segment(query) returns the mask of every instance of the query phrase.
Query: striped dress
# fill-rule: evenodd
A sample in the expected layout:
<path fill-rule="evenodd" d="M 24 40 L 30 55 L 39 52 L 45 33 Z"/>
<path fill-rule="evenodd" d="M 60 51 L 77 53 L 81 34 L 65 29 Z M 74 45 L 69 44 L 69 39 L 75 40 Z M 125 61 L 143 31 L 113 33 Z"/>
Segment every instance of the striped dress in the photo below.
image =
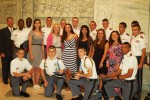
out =
<path fill-rule="evenodd" d="M 64 47 L 65 45 L 62 55 L 62 60 L 66 68 L 66 69 L 70 69 L 72 73 L 78 72 L 77 71 L 77 60 L 76 62 L 77 58 L 76 45 L 76 39 L 74 38 L 73 37 L 70 41 L 66 40 L 64 42 Z"/>

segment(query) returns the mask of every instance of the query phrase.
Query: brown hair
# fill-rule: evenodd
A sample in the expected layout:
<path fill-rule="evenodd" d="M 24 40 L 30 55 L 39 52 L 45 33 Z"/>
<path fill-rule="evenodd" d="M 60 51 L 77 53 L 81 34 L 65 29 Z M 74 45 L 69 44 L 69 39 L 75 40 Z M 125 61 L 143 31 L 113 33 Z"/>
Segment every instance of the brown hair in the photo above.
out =
<path fill-rule="evenodd" d="M 123 44 L 122 43 L 119 32 L 117 31 L 112 31 L 109 38 L 109 46 L 111 46 L 113 44 L 114 40 L 112 38 L 112 33 L 115 33 L 119 36 L 118 39 L 119 44 Z"/>
<path fill-rule="evenodd" d="M 34 22 L 34 24 L 35 24 L 36 20 L 37 22 L 38 20 L 41 25 L 41 20 L 39 19 L 35 19 Z M 35 25 L 34 26 L 33 24 L 33 29 L 31 30 L 35 30 Z M 41 27 L 40 25 L 39 31 L 41 31 Z"/>

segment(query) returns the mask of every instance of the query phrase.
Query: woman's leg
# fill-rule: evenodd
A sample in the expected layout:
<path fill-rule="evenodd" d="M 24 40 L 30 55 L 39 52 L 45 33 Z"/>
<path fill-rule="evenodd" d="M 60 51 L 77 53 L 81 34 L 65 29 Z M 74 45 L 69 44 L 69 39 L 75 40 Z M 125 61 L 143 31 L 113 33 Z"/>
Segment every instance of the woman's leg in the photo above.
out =
<path fill-rule="evenodd" d="M 35 81 L 36 83 L 37 86 L 39 81 L 40 75 L 40 68 L 36 68 L 36 75 L 35 73 L 36 77 L 35 79 L 37 80 Z"/>
<path fill-rule="evenodd" d="M 32 77 L 33 86 L 34 85 L 36 85 L 35 78 L 36 74 L 35 76 L 36 70 L 37 69 L 33 68 Z"/>

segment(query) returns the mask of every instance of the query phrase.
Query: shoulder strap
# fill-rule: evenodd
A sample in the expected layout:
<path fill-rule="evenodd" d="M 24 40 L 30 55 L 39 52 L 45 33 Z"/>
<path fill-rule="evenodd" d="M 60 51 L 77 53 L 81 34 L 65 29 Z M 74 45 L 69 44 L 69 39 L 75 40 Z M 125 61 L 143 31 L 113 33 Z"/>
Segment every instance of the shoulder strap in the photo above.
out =
<path fill-rule="evenodd" d="M 93 66 L 93 62 L 91 58 L 87 56 L 88 57 L 85 57 L 84 63 L 84 67 L 87 68 L 86 66 L 86 62 L 85 64 L 87 58 L 89 58 L 92 64 L 92 68 Z"/>
<path fill-rule="evenodd" d="M 58 68 L 60 71 L 60 66 L 57 58 L 57 62 Z"/>
<path fill-rule="evenodd" d="M 44 69 L 47 68 L 46 59 L 44 61 Z"/>

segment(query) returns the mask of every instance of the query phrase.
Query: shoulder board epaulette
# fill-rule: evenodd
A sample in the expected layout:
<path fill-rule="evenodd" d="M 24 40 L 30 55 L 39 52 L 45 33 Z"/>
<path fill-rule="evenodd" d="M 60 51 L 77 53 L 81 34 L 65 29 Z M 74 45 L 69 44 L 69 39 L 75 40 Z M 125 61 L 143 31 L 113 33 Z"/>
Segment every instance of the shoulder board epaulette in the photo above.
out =
<path fill-rule="evenodd" d="M 112 30 L 114 29 L 110 28 L 108 29 Z"/>
<path fill-rule="evenodd" d="M 146 34 L 144 32 L 140 32 L 140 34 Z"/>
<path fill-rule="evenodd" d="M 139 36 L 142 38 L 143 40 L 143 36 Z"/>
<path fill-rule="evenodd" d="M 60 60 L 59 56 L 58 58 L 57 56 L 56 59 Z"/>
<path fill-rule="evenodd" d="M 126 35 L 130 36 L 127 32 Z"/>
<path fill-rule="evenodd" d="M 132 54 L 129 55 L 132 56 Z"/>

